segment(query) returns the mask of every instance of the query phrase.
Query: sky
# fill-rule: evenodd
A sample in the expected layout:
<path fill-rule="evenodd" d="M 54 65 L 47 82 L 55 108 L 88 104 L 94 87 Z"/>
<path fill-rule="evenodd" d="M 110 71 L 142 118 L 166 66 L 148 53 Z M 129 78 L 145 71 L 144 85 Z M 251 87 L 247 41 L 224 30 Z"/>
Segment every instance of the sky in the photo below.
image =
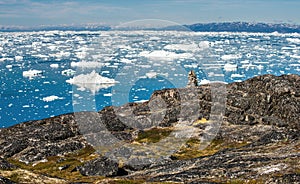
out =
<path fill-rule="evenodd" d="M 175 22 L 179 24 L 207 23 L 212 22 L 230 22 L 237 21 L 254 22 L 277 23 L 288 23 L 300 25 L 300 0 L 80 0 L 0 0 L 0 25 L 9 26 L 13 25 L 20 26 L 58 25 L 67 24 L 65 25 L 90 24 L 118 25 L 131 21 L 146 19 L 160 19 Z"/>

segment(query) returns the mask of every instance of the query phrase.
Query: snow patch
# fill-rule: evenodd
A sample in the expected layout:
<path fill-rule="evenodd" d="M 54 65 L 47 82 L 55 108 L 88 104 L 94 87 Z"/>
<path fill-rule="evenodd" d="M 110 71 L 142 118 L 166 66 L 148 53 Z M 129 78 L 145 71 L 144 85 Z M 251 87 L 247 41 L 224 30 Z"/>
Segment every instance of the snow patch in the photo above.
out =
<path fill-rule="evenodd" d="M 201 81 L 200 79 L 199 85 L 210 84 L 211 82 L 211 81 L 206 79 L 202 79 Z"/>
<path fill-rule="evenodd" d="M 277 164 L 275 165 L 271 165 L 263 167 L 258 168 L 254 169 L 259 172 L 261 174 L 269 174 L 275 172 L 280 171 L 286 168 L 286 165 L 284 164 Z"/>

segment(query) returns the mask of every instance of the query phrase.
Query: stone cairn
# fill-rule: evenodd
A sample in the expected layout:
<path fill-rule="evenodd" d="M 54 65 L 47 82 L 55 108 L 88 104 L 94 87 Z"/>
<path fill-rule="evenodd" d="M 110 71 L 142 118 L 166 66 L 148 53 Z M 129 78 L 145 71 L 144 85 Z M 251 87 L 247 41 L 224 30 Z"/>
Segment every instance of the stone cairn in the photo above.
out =
<path fill-rule="evenodd" d="M 193 87 L 198 86 L 198 82 L 197 77 L 194 71 L 192 70 L 191 70 L 188 75 L 188 82 L 187 87 Z"/>

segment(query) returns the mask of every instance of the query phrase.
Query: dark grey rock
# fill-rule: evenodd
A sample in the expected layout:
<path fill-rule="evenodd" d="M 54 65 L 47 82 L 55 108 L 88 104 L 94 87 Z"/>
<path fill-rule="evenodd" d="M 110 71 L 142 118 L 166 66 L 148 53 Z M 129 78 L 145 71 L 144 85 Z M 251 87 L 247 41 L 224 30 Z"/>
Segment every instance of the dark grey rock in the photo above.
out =
<path fill-rule="evenodd" d="M 0 184 L 16 184 L 16 183 L 4 177 L 0 176 Z"/>
<path fill-rule="evenodd" d="M 0 170 L 9 170 L 17 168 L 16 167 L 16 166 L 1 158 L 0 159 Z"/>
<path fill-rule="evenodd" d="M 115 149 L 105 154 L 112 158 L 126 158 L 128 162 L 122 168 L 118 168 L 118 161 L 101 157 L 83 164 L 83 166 L 75 168 L 83 175 L 95 175 L 110 176 L 127 175 L 126 178 L 133 179 L 145 179 L 151 181 L 163 181 L 191 183 L 209 183 L 215 180 L 226 182 L 237 179 L 244 181 L 258 179 L 265 183 L 299 183 L 299 165 L 300 155 L 299 151 L 300 129 L 300 75 L 285 75 L 281 76 L 263 75 L 238 83 L 227 84 L 224 91 L 224 84 L 214 84 L 178 89 L 167 89 L 155 91 L 148 102 L 142 103 L 131 103 L 118 107 L 107 107 L 99 112 L 83 112 L 72 114 L 67 114 L 42 120 L 27 122 L 0 130 L 0 155 L 4 158 L 14 158 L 29 162 L 41 160 L 48 156 L 61 155 L 80 150 L 89 144 L 99 147 L 111 146 Z M 224 147 L 215 154 L 184 160 L 176 160 L 176 156 L 171 159 L 153 160 L 150 154 L 142 151 L 138 154 L 129 149 L 121 147 L 125 142 L 130 144 L 141 130 L 157 127 L 170 127 L 183 120 L 193 125 L 194 120 L 204 118 L 208 120 L 213 120 L 212 112 L 224 115 L 218 130 L 212 128 L 216 122 L 212 122 L 205 124 L 199 124 L 194 126 L 199 132 L 195 138 L 215 136 L 215 140 L 221 140 Z M 225 146 L 233 143 L 243 143 L 242 146 Z M 96 150 L 101 154 L 101 150 Z M 118 113 L 123 112 L 122 116 Z"/>
<path fill-rule="evenodd" d="M 81 174 L 85 176 L 113 176 L 117 175 L 118 171 L 118 164 L 116 161 L 112 160 L 109 159 L 105 157 L 101 157 L 85 163 L 84 165 L 79 167 L 78 169 Z"/>

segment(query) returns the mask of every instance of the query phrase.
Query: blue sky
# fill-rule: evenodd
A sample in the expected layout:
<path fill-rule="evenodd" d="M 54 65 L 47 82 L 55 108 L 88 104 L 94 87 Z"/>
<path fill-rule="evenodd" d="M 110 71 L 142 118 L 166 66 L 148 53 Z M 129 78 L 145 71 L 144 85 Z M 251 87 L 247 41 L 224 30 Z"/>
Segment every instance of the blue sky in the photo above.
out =
<path fill-rule="evenodd" d="M 259 22 L 276 23 L 283 22 L 285 23 L 300 24 L 300 0 L 150 0 L 81 0 L 83 1 L 75 0 L 0 0 L 0 25 L 19 25 L 26 26 L 47 25 L 70 24 L 101 23 L 100 24 L 116 25 L 130 21 L 142 19 L 161 19 L 175 22 L 183 24 L 215 22 L 236 21 Z"/>

